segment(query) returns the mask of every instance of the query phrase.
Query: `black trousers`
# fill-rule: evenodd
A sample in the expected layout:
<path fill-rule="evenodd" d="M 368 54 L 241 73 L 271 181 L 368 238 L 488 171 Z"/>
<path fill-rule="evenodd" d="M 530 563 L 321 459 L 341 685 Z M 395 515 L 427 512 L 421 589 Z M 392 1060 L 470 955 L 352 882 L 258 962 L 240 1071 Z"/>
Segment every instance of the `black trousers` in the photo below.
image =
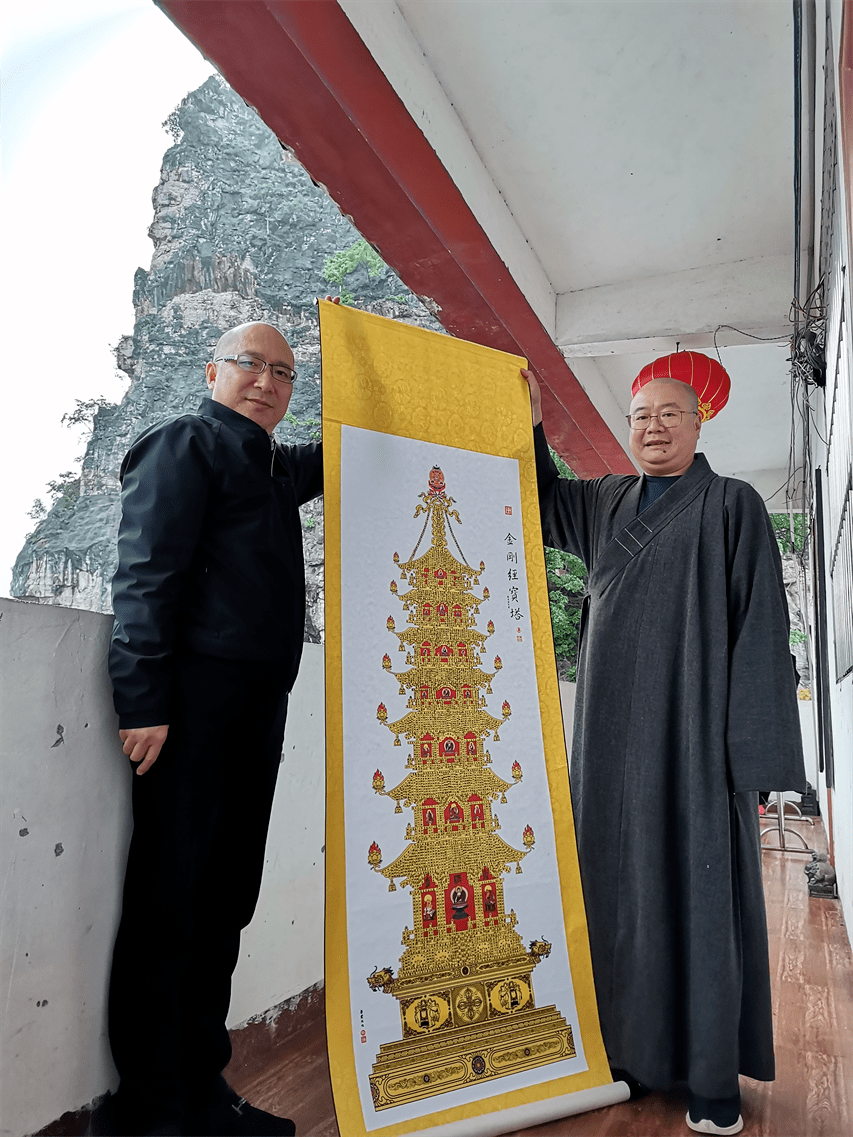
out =
<path fill-rule="evenodd" d="M 222 1084 L 219 1075 L 232 1056 L 225 1024 L 241 932 L 253 916 L 262 880 L 265 845 L 282 747 L 288 697 L 277 664 L 233 661 L 189 654 L 177 659 L 169 734 L 157 761 L 145 775 L 133 777 L 133 830 L 124 885 L 122 916 L 114 950 L 109 999 L 109 1038 L 121 1080 L 116 1105 L 138 1132 L 167 1120 L 178 1120 L 207 1103 Z"/>

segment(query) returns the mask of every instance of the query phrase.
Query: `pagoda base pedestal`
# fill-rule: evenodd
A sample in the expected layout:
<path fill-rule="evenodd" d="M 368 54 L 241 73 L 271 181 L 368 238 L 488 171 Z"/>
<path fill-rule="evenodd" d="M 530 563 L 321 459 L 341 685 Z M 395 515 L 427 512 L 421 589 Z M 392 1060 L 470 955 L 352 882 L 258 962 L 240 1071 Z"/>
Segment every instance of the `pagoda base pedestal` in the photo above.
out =
<path fill-rule="evenodd" d="M 495 1017 L 474 1025 L 454 1028 L 381 1045 L 370 1079 L 374 1107 L 378 1111 L 454 1090 L 473 1083 L 491 1080 L 576 1056 L 571 1028 L 554 1006 L 526 1009 L 511 1015 Z"/>

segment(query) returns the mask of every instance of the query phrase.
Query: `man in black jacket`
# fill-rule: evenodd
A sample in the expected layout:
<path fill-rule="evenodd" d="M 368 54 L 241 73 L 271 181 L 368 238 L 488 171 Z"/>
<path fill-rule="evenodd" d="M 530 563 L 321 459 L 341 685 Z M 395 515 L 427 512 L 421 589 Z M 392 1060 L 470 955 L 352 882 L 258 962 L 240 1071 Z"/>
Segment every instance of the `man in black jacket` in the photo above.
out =
<path fill-rule="evenodd" d="M 266 323 L 248 323 L 224 333 L 205 372 L 212 397 L 203 401 L 197 414 L 178 415 L 146 431 L 135 441 L 122 465 L 122 518 L 118 541 L 119 563 L 112 586 L 115 624 L 109 656 L 123 751 L 136 766 L 133 788 L 134 825 L 110 986 L 109 1026 L 112 1051 L 122 1081 L 115 1099 L 114 1133 L 293 1134 L 293 1123 L 255 1109 L 237 1097 L 220 1076 L 232 1053 L 225 1023 L 241 931 L 251 919 L 260 889 L 266 837 L 281 754 L 287 703 L 302 653 L 305 589 L 299 506 L 323 492 L 321 446 L 281 447 L 271 434 L 287 410 L 295 377 L 293 351 L 278 331 Z"/>

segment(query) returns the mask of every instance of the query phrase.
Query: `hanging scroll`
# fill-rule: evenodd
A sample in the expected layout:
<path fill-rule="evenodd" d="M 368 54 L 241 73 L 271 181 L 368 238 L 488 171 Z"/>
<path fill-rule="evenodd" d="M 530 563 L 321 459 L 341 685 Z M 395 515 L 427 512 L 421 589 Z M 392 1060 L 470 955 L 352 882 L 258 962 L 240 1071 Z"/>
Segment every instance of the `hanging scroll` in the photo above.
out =
<path fill-rule="evenodd" d="M 480 1134 L 504 1132 L 623 1099 L 626 1087 L 612 1084 L 599 1032 L 577 862 L 538 511 L 529 400 L 517 357 L 321 301 L 326 535 L 327 866 L 326 999 L 330 1064 L 339 1126 L 348 1137 L 430 1132 Z"/>

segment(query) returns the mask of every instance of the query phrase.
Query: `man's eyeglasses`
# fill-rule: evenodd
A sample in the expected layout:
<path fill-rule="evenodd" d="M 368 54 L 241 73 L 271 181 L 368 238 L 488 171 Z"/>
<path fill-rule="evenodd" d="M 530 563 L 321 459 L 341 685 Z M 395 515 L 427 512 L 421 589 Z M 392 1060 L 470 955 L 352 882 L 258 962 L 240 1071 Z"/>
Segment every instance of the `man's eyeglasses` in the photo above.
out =
<path fill-rule="evenodd" d="M 298 377 L 297 372 L 284 364 L 269 364 L 262 359 L 246 356 L 217 357 L 212 362 L 235 362 L 242 370 L 255 374 L 261 374 L 269 366 L 271 375 L 275 381 L 292 385 Z"/>
<path fill-rule="evenodd" d="M 684 415 L 694 415 L 699 411 L 667 410 L 657 415 L 651 415 L 643 410 L 626 416 L 629 425 L 632 430 L 643 430 L 647 428 L 653 418 L 657 418 L 661 426 L 666 429 L 678 427 Z"/>

